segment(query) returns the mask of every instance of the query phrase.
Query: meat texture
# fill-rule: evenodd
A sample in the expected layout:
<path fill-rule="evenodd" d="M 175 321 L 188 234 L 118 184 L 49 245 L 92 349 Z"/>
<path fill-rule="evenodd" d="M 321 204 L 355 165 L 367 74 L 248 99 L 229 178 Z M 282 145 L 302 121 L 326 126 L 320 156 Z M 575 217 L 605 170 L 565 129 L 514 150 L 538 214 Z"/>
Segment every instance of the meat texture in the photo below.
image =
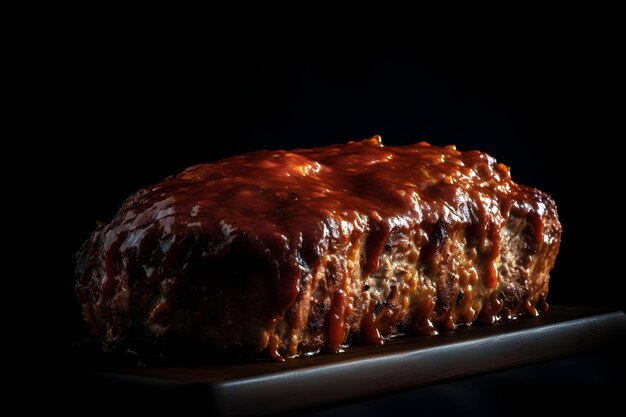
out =
<path fill-rule="evenodd" d="M 403 147 L 385 147 L 378 136 L 360 142 L 294 151 L 260 151 L 190 168 L 129 197 L 111 222 L 96 229 L 76 255 L 77 294 L 89 332 L 106 350 L 147 346 L 157 349 L 192 346 L 207 350 L 270 356 L 276 360 L 324 351 L 339 351 L 350 343 L 376 344 L 401 333 L 428 335 L 477 321 L 491 323 L 547 309 L 548 279 L 559 248 L 561 230 L 554 201 L 541 191 L 513 183 L 508 168 L 480 151 L 460 152 L 453 146 L 441 148 L 423 142 Z"/>

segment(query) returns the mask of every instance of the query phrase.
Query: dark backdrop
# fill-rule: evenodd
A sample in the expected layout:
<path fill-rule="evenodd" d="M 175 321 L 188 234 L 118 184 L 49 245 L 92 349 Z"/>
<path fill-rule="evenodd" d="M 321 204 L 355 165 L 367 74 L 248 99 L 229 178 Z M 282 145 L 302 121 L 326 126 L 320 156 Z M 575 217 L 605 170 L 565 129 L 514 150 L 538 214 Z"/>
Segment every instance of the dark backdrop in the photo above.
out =
<path fill-rule="evenodd" d="M 126 17 L 127 23 L 96 12 L 78 17 L 74 9 L 65 16 L 42 16 L 43 22 L 32 21 L 7 35 L 6 42 L 20 54 L 2 57 L 21 72 L 3 80 L 18 91 L 17 100 L 6 100 L 13 110 L 28 109 L 19 124 L 18 135 L 10 135 L 2 156 L 9 173 L 4 177 L 3 200 L 10 213 L 4 222 L 23 239 L 4 241 L 23 256 L 5 259 L 6 266 L 18 265 L 17 275 L 6 273 L 3 283 L 17 282 L 23 287 L 19 292 L 3 287 L 3 304 L 18 304 L 4 320 L 10 325 L 17 321 L 17 332 L 5 330 L 6 344 L 30 354 L 16 365 L 52 365 L 56 373 L 75 352 L 68 346 L 80 336 L 80 312 L 74 300 L 73 254 L 94 228 L 96 220 L 109 221 L 126 196 L 190 165 L 258 149 L 306 147 L 356 140 L 379 133 L 390 146 L 425 140 L 435 145 L 456 144 L 460 150 L 483 149 L 510 167 L 515 181 L 543 189 L 556 199 L 564 230 L 562 246 L 551 281 L 550 303 L 625 308 L 623 261 L 622 164 L 624 75 L 623 50 L 615 23 L 588 10 L 573 16 L 566 9 L 547 16 L 545 9 L 532 12 L 539 17 L 508 20 L 512 15 L 491 16 L 491 10 L 479 21 L 466 16 L 431 25 L 429 15 L 397 12 L 392 29 L 375 19 L 347 18 L 351 26 L 343 31 L 321 19 L 314 25 L 301 25 L 294 14 L 286 27 L 255 16 L 245 21 L 239 12 L 220 28 L 224 16 L 214 12 L 201 17 L 202 24 L 151 18 L 147 13 Z M 30 403 L 46 406 L 45 393 L 67 408 L 74 408 L 79 395 L 59 384 L 63 374 L 21 371 L 28 396 Z M 573 366 L 581 379 L 573 395 L 598 405 L 584 375 L 597 373 L 592 367 Z M 566 383 L 554 404 L 572 397 L 568 374 L 556 371 Z M 614 404 L 621 398 L 602 386 L 594 390 Z M 542 398 L 554 385 L 541 385 L 525 397 Z M 117 399 L 100 392 L 102 403 L 88 405 L 92 412 L 107 401 L 117 408 Z M 533 371 L 526 389 L 545 377 L 549 371 Z M 493 391 L 478 386 L 479 401 L 489 402 Z M 450 387 L 445 398 L 454 398 L 455 389 Z M 31 36 L 28 46 L 16 43 Z"/>
<path fill-rule="evenodd" d="M 387 145 L 401 145 L 423 140 L 437 145 L 456 144 L 460 150 L 480 149 L 511 167 L 514 180 L 547 191 L 557 202 L 564 231 L 561 252 L 552 275 L 549 303 L 624 307 L 621 245 L 610 240 L 623 230 L 621 205 L 622 157 L 610 141 L 620 141 L 624 134 L 615 100 L 623 95 L 616 41 L 610 27 L 590 30 L 584 24 L 521 24 L 510 26 L 505 22 L 486 31 L 470 25 L 456 32 L 412 30 L 376 31 L 366 27 L 347 36 L 317 28 L 308 30 L 255 30 L 243 36 L 211 28 L 182 32 L 86 25 L 55 38 L 41 63 L 47 67 L 45 107 L 54 111 L 54 118 L 36 151 L 46 162 L 44 193 L 50 193 L 55 220 L 48 225 L 55 239 L 46 254 L 51 256 L 46 281 L 54 300 L 53 314 L 63 329 L 52 341 L 61 345 L 77 336 L 79 317 L 73 296 L 72 255 L 95 226 L 95 220 L 109 221 L 126 196 L 190 165 L 258 149 L 309 147 L 381 135 Z"/>

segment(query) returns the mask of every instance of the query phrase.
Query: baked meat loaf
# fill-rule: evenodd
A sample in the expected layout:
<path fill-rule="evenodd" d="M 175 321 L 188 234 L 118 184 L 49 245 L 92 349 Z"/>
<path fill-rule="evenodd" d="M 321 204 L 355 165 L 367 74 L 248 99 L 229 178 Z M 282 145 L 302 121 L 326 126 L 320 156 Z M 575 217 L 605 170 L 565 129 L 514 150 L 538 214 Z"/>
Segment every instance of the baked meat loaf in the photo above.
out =
<path fill-rule="evenodd" d="M 191 167 L 129 197 L 110 223 L 97 228 L 76 255 L 77 295 L 89 333 L 107 349 L 130 348 L 142 343 L 158 348 L 175 345 L 268 355 L 277 360 L 321 351 L 338 351 L 350 343 L 380 344 L 388 337 L 404 333 L 428 335 L 477 321 L 489 323 L 547 309 L 548 280 L 560 245 L 561 229 L 554 200 L 540 191 L 512 182 L 508 168 L 481 151 L 459 152 L 454 146 L 438 147 L 422 142 L 408 146 L 384 146 L 378 136 L 359 142 L 291 151 L 260 151 Z"/>

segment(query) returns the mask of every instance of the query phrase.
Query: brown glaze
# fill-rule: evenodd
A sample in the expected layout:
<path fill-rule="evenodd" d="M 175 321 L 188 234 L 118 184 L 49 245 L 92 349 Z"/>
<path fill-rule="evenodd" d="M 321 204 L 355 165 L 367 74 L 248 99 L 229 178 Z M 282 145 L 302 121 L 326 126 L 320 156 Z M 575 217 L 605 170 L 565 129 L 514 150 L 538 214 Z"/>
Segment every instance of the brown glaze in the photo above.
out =
<path fill-rule="evenodd" d="M 552 200 L 541 192 L 512 182 L 508 168 L 480 151 L 459 152 L 454 146 L 436 147 L 423 142 L 403 147 L 383 146 L 379 136 L 362 141 L 317 148 L 286 151 L 259 151 L 208 164 L 196 165 L 129 198 L 111 223 L 100 228 L 91 238 L 91 246 L 99 248 L 85 254 L 84 270 L 76 292 L 82 302 L 100 290 L 97 303 L 105 303 L 119 291 L 121 271 L 130 257 L 143 269 L 134 275 L 161 286 L 170 278 L 163 275 L 164 265 L 178 265 L 184 269 L 188 264 L 189 242 L 179 237 L 197 232 L 202 237 L 202 255 L 206 260 L 222 259 L 231 246 L 245 247 L 246 253 L 262 254 L 254 258 L 258 272 L 270 283 L 271 295 L 267 308 L 271 310 L 267 345 L 275 357 L 279 356 L 275 328 L 300 296 L 303 277 L 317 269 L 333 245 L 348 247 L 362 240 L 366 247 L 359 262 L 363 276 L 379 271 L 379 262 L 392 234 L 394 240 L 409 239 L 415 246 L 419 264 L 430 265 L 433 256 L 451 235 L 464 228 L 468 241 L 482 242 L 486 270 L 479 278 L 486 288 L 495 289 L 498 281 L 497 261 L 500 251 L 502 229 L 511 215 L 526 219 L 531 226 L 537 245 L 544 239 L 544 220 L 548 211 L 556 219 L 556 209 Z M 329 349 L 338 351 L 350 331 L 345 321 L 352 307 L 345 278 L 347 267 L 327 271 L 328 281 L 338 283 L 331 304 L 324 315 Z M 369 343 L 382 341 L 379 320 L 397 320 L 411 290 L 407 287 L 390 296 L 395 300 L 375 314 L 365 314 L 361 321 L 361 339 Z M 431 322 L 434 300 L 425 299 L 422 313 L 417 314 L 413 332 L 431 334 L 435 331 Z M 481 319 L 488 322 L 495 321 L 500 309 L 497 294 L 481 311 Z M 462 289 L 453 295 L 457 307 L 472 307 Z M 95 280 L 89 268 L 104 260 L 104 275 Z M 152 314 L 167 314 L 167 308 L 156 306 Z M 449 319 L 443 327 L 454 328 L 454 320 Z M 464 321 L 475 319 L 473 309 Z M 534 305 L 528 304 L 528 311 L 535 313 Z"/>

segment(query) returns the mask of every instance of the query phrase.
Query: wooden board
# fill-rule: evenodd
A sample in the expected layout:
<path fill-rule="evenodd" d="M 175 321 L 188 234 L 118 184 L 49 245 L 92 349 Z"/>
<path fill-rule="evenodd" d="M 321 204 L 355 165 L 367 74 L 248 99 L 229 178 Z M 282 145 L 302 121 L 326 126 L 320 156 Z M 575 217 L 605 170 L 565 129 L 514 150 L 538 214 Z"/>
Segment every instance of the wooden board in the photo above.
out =
<path fill-rule="evenodd" d="M 194 364 L 147 367 L 110 367 L 106 369 L 81 371 L 84 384 L 106 382 L 110 388 L 167 394 L 181 393 L 220 415 L 247 415 L 286 411 L 440 382 L 452 379 L 575 354 L 601 347 L 626 336 L 626 317 L 623 312 L 574 307 L 557 307 L 538 318 L 523 318 L 491 326 L 472 326 L 430 337 L 400 337 L 381 346 L 354 346 L 339 354 L 327 354 L 287 361 L 283 363 L 205 364 Z"/>

